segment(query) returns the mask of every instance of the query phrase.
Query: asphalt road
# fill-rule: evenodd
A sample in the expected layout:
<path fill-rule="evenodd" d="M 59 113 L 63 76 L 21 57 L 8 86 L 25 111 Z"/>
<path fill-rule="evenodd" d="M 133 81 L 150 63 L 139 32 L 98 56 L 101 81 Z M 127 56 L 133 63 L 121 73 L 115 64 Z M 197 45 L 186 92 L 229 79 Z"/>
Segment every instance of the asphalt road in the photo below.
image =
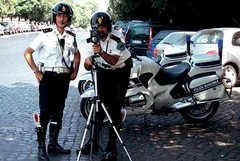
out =
<path fill-rule="evenodd" d="M 187 121 L 178 113 L 170 114 L 167 116 L 157 116 L 147 115 L 145 120 L 143 115 L 127 117 L 123 124 L 122 129 L 119 133 L 133 161 L 240 161 L 240 129 L 239 125 L 240 121 L 240 98 L 240 87 L 235 87 L 231 98 L 225 98 L 221 101 L 219 109 L 213 118 L 208 121 L 208 122 L 196 125 L 192 124 Z M 37 33 L 27 33 L 17 35 L 0 37 L 0 161 L 32 161 L 37 160 L 37 147 L 36 134 L 34 130 L 35 126 L 32 117 L 33 112 L 38 111 L 38 85 L 33 73 L 28 66 L 24 59 L 23 54 L 24 50 L 35 37 Z M 77 89 L 78 77 L 85 72 L 81 64 L 79 74 L 76 80 L 71 82 L 64 115 L 63 127 L 59 137 L 59 143 L 65 147 L 72 149 L 71 155 L 50 155 L 50 161 L 77 161 L 77 155 L 75 152 L 81 142 L 86 123 L 80 113 L 79 106 L 81 100 Z M 77 34 L 77 39 L 80 50 L 82 54 L 82 61 L 86 56 L 84 53 L 87 47 L 85 40 L 90 34 L 87 32 Z M 118 145 L 118 161 L 125 161 L 129 160 L 122 146 Z M 107 129 L 104 128 L 100 136 L 100 145 L 104 148 L 107 137 Z M 101 160 L 101 154 L 94 154 L 92 160 Z M 82 156 L 81 161 L 89 160 L 89 156 Z"/>

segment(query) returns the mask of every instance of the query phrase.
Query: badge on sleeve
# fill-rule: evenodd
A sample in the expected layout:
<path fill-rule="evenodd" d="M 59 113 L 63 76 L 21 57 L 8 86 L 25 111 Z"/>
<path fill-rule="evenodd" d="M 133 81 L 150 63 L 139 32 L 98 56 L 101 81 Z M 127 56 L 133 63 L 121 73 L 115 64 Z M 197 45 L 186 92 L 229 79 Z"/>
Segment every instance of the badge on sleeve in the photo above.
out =
<path fill-rule="evenodd" d="M 126 46 L 125 43 L 121 42 L 117 44 L 117 49 L 120 50 L 125 50 Z"/>

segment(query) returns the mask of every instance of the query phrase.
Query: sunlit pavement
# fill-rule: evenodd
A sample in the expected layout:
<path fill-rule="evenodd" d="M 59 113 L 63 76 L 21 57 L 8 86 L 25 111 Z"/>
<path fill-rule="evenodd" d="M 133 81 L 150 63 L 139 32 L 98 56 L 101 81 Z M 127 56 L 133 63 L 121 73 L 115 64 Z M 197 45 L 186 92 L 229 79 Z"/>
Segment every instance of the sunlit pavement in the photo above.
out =
<path fill-rule="evenodd" d="M 174 161 L 192 161 L 215 160 L 228 161 L 240 161 L 240 150 L 239 119 L 240 110 L 239 105 L 239 96 L 240 88 L 234 88 L 232 99 L 227 99 L 221 102 L 221 106 L 215 116 L 207 122 L 199 125 L 194 125 L 184 120 L 180 114 L 176 113 L 165 116 L 157 116 L 147 115 L 144 123 L 144 115 L 134 116 L 128 116 L 123 124 L 122 129 L 119 133 L 133 161 L 144 161 L 148 160 L 155 161 L 163 160 Z M 32 113 L 38 110 L 38 90 L 37 86 L 25 83 L 18 83 L 8 87 L 0 85 L 0 101 L 1 105 L 0 112 L 0 145 L 1 147 L 0 160 L 19 160 L 30 161 L 37 160 L 37 147 L 36 134 L 34 131 L 34 123 L 32 119 Z M 71 86 L 66 104 L 66 108 L 64 114 L 63 128 L 60 134 L 59 142 L 67 148 L 73 149 L 71 155 L 50 155 L 50 160 L 63 161 L 70 161 L 77 160 L 77 155 L 75 151 L 81 143 L 86 122 L 82 117 L 79 110 L 80 98 L 76 86 Z M 123 147 L 118 144 L 118 160 L 126 161 L 128 158 Z M 107 129 L 105 127 L 100 136 L 100 143 L 104 149 L 107 139 Z M 101 158 L 101 154 L 95 155 L 91 158 L 98 160 Z M 88 160 L 88 156 L 82 156 L 80 160 Z M 85 140 L 88 141 L 88 135 Z"/>

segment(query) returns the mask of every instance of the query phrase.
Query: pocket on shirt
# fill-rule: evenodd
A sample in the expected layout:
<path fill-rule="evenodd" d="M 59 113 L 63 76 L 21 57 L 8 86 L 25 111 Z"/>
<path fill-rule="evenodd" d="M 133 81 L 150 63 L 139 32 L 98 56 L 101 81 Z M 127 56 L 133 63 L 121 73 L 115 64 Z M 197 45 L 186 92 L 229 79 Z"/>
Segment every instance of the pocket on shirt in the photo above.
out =
<path fill-rule="evenodd" d="M 46 50 L 48 54 L 55 54 L 58 50 L 58 46 L 57 42 L 52 42 L 48 41 L 48 42 L 45 43 L 47 44 L 44 44 Z"/>

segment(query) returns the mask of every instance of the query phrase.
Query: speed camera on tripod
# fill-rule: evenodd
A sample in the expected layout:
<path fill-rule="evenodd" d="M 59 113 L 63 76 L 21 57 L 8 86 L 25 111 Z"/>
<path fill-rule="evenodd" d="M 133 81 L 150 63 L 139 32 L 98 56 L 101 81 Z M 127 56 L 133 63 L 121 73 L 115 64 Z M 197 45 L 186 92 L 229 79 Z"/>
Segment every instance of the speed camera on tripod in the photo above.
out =
<path fill-rule="evenodd" d="M 96 43 L 94 44 L 99 43 L 100 39 L 100 32 L 96 29 L 92 29 L 94 30 L 90 30 L 90 38 L 86 39 L 87 43 L 91 43 L 89 42 L 94 43 Z"/>

